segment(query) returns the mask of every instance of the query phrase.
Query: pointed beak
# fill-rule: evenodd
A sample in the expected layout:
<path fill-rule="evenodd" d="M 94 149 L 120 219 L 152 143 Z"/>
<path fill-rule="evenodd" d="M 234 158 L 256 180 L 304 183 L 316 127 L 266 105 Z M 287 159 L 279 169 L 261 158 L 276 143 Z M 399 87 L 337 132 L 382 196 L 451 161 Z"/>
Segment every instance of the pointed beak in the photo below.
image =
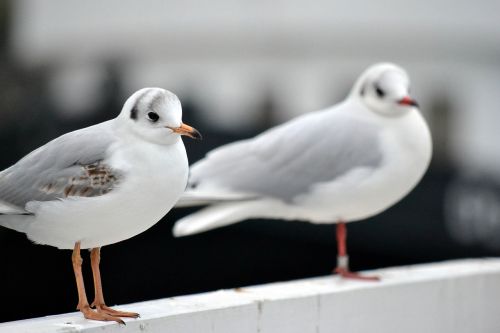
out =
<path fill-rule="evenodd" d="M 419 106 L 417 102 L 410 97 L 409 96 L 405 96 L 405 97 L 398 101 L 397 102 L 398 104 L 403 105 L 412 106 L 418 108 L 419 108 Z"/>
<path fill-rule="evenodd" d="M 202 139 L 202 135 L 194 128 L 190 126 L 183 123 L 181 123 L 181 126 L 177 127 L 175 127 L 165 126 L 170 129 L 175 133 L 193 138 L 194 139 Z"/>

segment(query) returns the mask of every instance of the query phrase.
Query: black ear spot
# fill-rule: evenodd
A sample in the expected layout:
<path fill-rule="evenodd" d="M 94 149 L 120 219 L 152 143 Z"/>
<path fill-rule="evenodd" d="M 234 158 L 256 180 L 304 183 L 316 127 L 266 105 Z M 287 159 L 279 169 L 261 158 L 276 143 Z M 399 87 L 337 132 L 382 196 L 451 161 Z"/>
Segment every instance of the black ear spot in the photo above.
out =
<path fill-rule="evenodd" d="M 365 94 L 366 90 L 366 84 L 363 84 L 360 91 L 360 95 L 362 98 Z"/>
<path fill-rule="evenodd" d="M 157 122 L 159 119 L 159 115 L 155 112 L 149 112 L 148 114 L 148 118 L 153 122 Z"/>
<path fill-rule="evenodd" d="M 375 91 L 378 97 L 383 98 L 385 96 L 385 92 L 381 89 L 379 85 L 376 84 L 374 87 L 375 89 Z"/>
<path fill-rule="evenodd" d="M 137 118 L 138 111 L 135 105 L 131 110 L 130 113 L 130 118 L 136 120 Z"/>

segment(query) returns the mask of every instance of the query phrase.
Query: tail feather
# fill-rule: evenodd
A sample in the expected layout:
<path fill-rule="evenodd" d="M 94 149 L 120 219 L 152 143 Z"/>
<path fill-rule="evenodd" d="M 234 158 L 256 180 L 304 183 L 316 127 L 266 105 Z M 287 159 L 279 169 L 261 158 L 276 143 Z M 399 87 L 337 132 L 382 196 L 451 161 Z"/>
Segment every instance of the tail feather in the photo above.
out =
<path fill-rule="evenodd" d="M 30 224 L 34 220 L 34 215 L 26 214 L 0 214 L 0 226 L 2 226 L 20 232 L 26 232 Z"/>
<path fill-rule="evenodd" d="M 21 232 L 25 232 L 33 218 L 33 214 L 17 206 L 7 203 L 3 201 L 0 201 L 0 226 L 1 226 Z"/>
<path fill-rule="evenodd" d="M 178 207 L 177 208 L 197 206 L 206 205 L 219 204 L 227 202 L 234 202 L 253 199 L 256 197 L 249 195 L 245 194 L 223 193 L 217 193 L 194 191 L 186 191 L 181 197 L 174 207 Z"/>
<path fill-rule="evenodd" d="M 177 221 L 173 229 L 174 236 L 179 237 L 190 235 L 210 230 L 216 228 L 229 225 L 253 217 L 252 214 L 255 214 L 257 205 L 259 205 L 259 201 L 243 201 L 245 202 L 234 203 L 236 202 L 218 204 L 202 209 Z"/>
<path fill-rule="evenodd" d="M 23 209 L 17 206 L 8 203 L 3 201 L 0 201 L 0 215 L 25 215 L 30 214 L 30 213 Z"/>

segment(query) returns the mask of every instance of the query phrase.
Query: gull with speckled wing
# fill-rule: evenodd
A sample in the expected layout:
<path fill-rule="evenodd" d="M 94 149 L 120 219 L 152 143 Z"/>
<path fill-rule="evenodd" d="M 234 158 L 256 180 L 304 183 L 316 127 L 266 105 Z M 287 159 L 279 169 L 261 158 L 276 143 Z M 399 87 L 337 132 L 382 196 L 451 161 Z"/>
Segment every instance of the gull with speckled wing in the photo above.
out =
<path fill-rule="evenodd" d="M 188 161 L 181 135 L 200 139 L 200 134 L 193 128 L 181 122 L 182 110 L 179 99 L 171 92 L 158 88 L 145 88 L 134 93 L 125 103 L 118 118 L 65 134 L 30 153 L 11 167 L 0 173 L 0 225 L 25 233 L 35 243 L 49 245 L 62 249 L 73 249 L 72 259 L 79 297 L 78 308 L 86 318 L 97 320 L 124 322 L 120 317 L 137 317 L 138 314 L 113 310 L 105 305 L 99 269 L 100 247 L 127 239 L 145 231 L 159 221 L 174 205 L 185 189 L 188 177 Z M 88 303 L 82 278 L 80 248 L 91 249 L 91 263 L 95 286 L 94 311 Z"/>

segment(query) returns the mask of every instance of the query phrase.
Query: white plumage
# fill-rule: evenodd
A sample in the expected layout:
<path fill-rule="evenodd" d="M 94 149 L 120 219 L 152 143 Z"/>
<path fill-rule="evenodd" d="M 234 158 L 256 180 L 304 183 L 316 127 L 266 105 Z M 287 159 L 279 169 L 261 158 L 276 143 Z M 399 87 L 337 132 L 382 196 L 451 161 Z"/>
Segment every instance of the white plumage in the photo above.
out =
<path fill-rule="evenodd" d="M 83 248 L 91 248 L 116 243 L 141 233 L 159 221 L 174 205 L 184 190 L 187 182 L 188 168 L 187 156 L 180 136 L 164 126 L 181 126 L 181 107 L 176 95 L 161 89 L 143 89 L 134 94 L 126 103 L 118 118 L 61 136 L 36 150 L 8 169 L 0 173 L 0 199 L 4 207 L 0 213 L 0 224 L 25 233 L 34 242 L 71 250 L 78 240 Z M 131 119 L 130 114 L 133 108 L 155 109 L 161 118 L 156 124 L 146 119 Z M 87 167 L 94 164 L 101 166 L 93 184 L 78 179 L 82 177 L 89 177 Z M 143 111 L 140 117 L 147 117 L 147 112 Z M 103 192 L 93 191 L 99 186 Z M 158 105 L 150 105 L 156 99 Z M 26 215 L 16 214 L 21 211 Z"/>
<path fill-rule="evenodd" d="M 360 76 L 349 95 L 343 102 L 323 110 L 304 115 L 269 130 L 251 139 L 234 143 L 215 149 L 192 167 L 188 190 L 179 202 L 180 206 L 208 204 L 209 206 L 185 217 L 176 223 L 174 230 L 175 236 L 185 236 L 251 218 L 269 218 L 291 220 L 303 220 L 315 223 L 353 222 L 378 214 L 397 202 L 412 190 L 422 177 L 430 162 L 432 146 L 429 130 L 415 103 L 409 96 L 409 80 L 405 71 L 396 65 L 384 63 L 372 66 Z"/>
<path fill-rule="evenodd" d="M 197 131 L 181 122 L 182 110 L 178 98 L 170 92 L 157 88 L 145 88 L 134 93 L 126 102 L 119 116 L 115 119 L 63 135 L 32 152 L 11 167 L 0 173 L 0 225 L 25 233 L 34 242 L 53 246 L 63 249 L 74 249 L 72 257 L 79 299 L 77 308 L 89 319 L 124 323 L 120 317 L 139 317 L 137 313 L 117 311 L 106 306 L 103 295 L 99 268 L 100 258 L 100 247 L 130 238 L 148 229 L 157 222 L 171 209 L 185 189 L 188 176 L 188 163 L 185 149 L 180 136 L 201 137 Z M 85 291 L 82 274 L 80 248 L 91 248 L 91 262 L 95 289 L 94 310 L 90 307 Z"/>

